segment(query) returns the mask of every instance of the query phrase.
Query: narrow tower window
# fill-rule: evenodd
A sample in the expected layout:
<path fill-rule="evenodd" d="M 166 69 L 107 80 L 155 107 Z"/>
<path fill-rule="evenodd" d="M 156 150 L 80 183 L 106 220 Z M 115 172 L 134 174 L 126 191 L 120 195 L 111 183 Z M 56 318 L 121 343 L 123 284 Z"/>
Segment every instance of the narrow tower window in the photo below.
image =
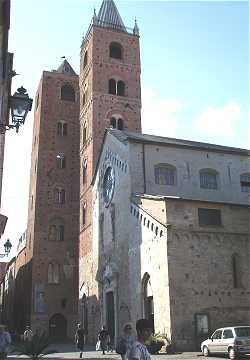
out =
<path fill-rule="evenodd" d="M 84 55 L 84 68 L 85 68 L 88 62 L 88 52 L 86 51 Z"/>
<path fill-rule="evenodd" d="M 109 94 L 117 95 L 116 94 L 116 81 L 114 79 L 110 79 L 109 82 Z"/>
<path fill-rule="evenodd" d="M 125 85 L 123 81 L 119 80 L 117 83 L 117 95 L 120 96 L 124 96 L 125 94 Z"/>
<path fill-rule="evenodd" d="M 67 136 L 67 123 L 63 121 L 59 121 L 57 124 L 57 135 L 60 136 Z"/>
<path fill-rule="evenodd" d="M 86 224 L 87 207 L 87 205 L 85 201 L 82 208 L 82 226 L 85 226 Z"/>
<path fill-rule="evenodd" d="M 118 130 L 123 130 L 124 126 L 123 123 L 123 119 L 119 118 L 117 123 L 119 124 L 117 126 Z"/>
<path fill-rule="evenodd" d="M 110 126 L 115 129 L 116 127 L 116 118 L 112 117 L 110 121 Z"/>
<path fill-rule="evenodd" d="M 83 171 L 82 176 L 83 186 L 86 182 L 87 174 L 87 160 L 84 160 L 83 165 Z"/>
<path fill-rule="evenodd" d="M 56 204 L 60 204 L 60 205 L 65 203 L 65 190 L 61 188 L 56 188 L 55 191 L 55 202 Z"/>

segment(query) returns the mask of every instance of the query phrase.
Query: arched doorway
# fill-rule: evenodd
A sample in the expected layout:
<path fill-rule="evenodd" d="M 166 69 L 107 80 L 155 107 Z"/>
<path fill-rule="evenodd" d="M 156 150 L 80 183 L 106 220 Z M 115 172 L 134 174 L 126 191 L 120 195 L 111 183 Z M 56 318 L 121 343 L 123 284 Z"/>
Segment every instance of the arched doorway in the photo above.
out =
<path fill-rule="evenodd" d="M 65 317 L 62 314 L 58 313 L 52 316 L 49 321 L 49 335 L 52 340 L 56 342 L 64 340 L 67 338 L 67 321 Z"/>
<path fill-rule="evenodd" d="M 150 276 L 147 272 L 144 276 L 142 281 L 143 303 L 144 317 L 150 321 L 151 323 L 152 330 L 154 333 L 154 308 L 153 293 L 151 283 Z"/>

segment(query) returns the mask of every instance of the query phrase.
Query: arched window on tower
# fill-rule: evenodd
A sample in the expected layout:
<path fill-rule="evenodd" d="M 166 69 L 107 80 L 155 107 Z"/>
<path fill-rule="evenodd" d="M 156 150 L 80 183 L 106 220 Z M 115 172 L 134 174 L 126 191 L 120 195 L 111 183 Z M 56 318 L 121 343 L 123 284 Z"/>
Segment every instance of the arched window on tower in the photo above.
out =
<path fill-rule="evenodd" d="M 109 53 L 111 58 L 120 59 L 122 59 L 122 47 L 119 43 L 113 42 L 112 42 L 109 47 Z"/>
<path fill-rule="evenodd" d="M 63 87 L 62 85 L 61 92 L 61 100 L 72 101 L 70 102 L 75 102 L 75 91 L 73 87 L 69 85 L 64 85 Z"/>
<path fill-rule="evenodd" d="M 124 96 L 125 94 L 125 85 L 123 81 L 119 80 L 117 83 L 117 95 L 120 96 Z"/>
<path fill-rule="evenodd" d="M 84 61 L 83 65 L 84 67 L 85 68 L 88 62 L 88 52 L 86 51 L 84 55 Z"/>
<path fill-rule="evenodd" d="M 60 136 L 67 136 L 67 123 L 63 121 L 59 121 L 57 124 L 57 135 Z"/>
<path fill-rule="evenodd" d="M 116 81 L 114 79 L 110 79 L 109 82 L 109 94 L 117 95 L 116 94 Z"/>
<path fill-rule="evenodd" d="M 117 126 L 118 130 L 123 130 L 124 127 L 123 123 L 123 119 L 119 118 L 117 122 Z"/>
<path fill-rule="evenodd" d="M 110 120 L 110 126 L 115 129 L 116 127 L 116 118 L 112 117 Z"/>
<path fill-rule="evenodd" d="M 62 188 L 59 187 L 55 189 L 54 194 L 54 199 L 55 203 L 60 205 L 65 204 L 65 190 Z"/>

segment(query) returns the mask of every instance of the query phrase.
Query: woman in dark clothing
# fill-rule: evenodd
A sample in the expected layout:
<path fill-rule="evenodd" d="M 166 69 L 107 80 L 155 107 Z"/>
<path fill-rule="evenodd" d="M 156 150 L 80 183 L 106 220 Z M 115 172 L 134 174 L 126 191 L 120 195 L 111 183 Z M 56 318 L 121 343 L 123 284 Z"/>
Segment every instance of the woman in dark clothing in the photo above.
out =
<path fill-rule="evenodd" d="M 75 342 L 77 345 L 77 347 L 80 351 L 80 358 L 82 358 L 83 348 L 84 350 L 85 336 L 85 330 L 79 323 L 75 334 Z"/>

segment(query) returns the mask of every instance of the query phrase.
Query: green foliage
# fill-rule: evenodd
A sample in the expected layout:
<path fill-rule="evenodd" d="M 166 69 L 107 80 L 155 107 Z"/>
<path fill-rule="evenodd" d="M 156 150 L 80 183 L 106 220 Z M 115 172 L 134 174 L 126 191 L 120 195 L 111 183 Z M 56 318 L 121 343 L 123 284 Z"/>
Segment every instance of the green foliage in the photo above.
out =
<path fill-rule="evenodd" d="M 48 336 L 44 333 L 40 334 L 42 335 L 36 334 L 33 336 L 31 341 L 24 341 L 20 343 L 14 347 L 12 352 L 14 352 L 19 355 L 25 355 L 29 357 L 33 360 L 36 360 L 42 358 L 43 356 L 57 352 L 56 350 L 52 350 L 48 349 L 48 348 L 51 343 Z"/>

